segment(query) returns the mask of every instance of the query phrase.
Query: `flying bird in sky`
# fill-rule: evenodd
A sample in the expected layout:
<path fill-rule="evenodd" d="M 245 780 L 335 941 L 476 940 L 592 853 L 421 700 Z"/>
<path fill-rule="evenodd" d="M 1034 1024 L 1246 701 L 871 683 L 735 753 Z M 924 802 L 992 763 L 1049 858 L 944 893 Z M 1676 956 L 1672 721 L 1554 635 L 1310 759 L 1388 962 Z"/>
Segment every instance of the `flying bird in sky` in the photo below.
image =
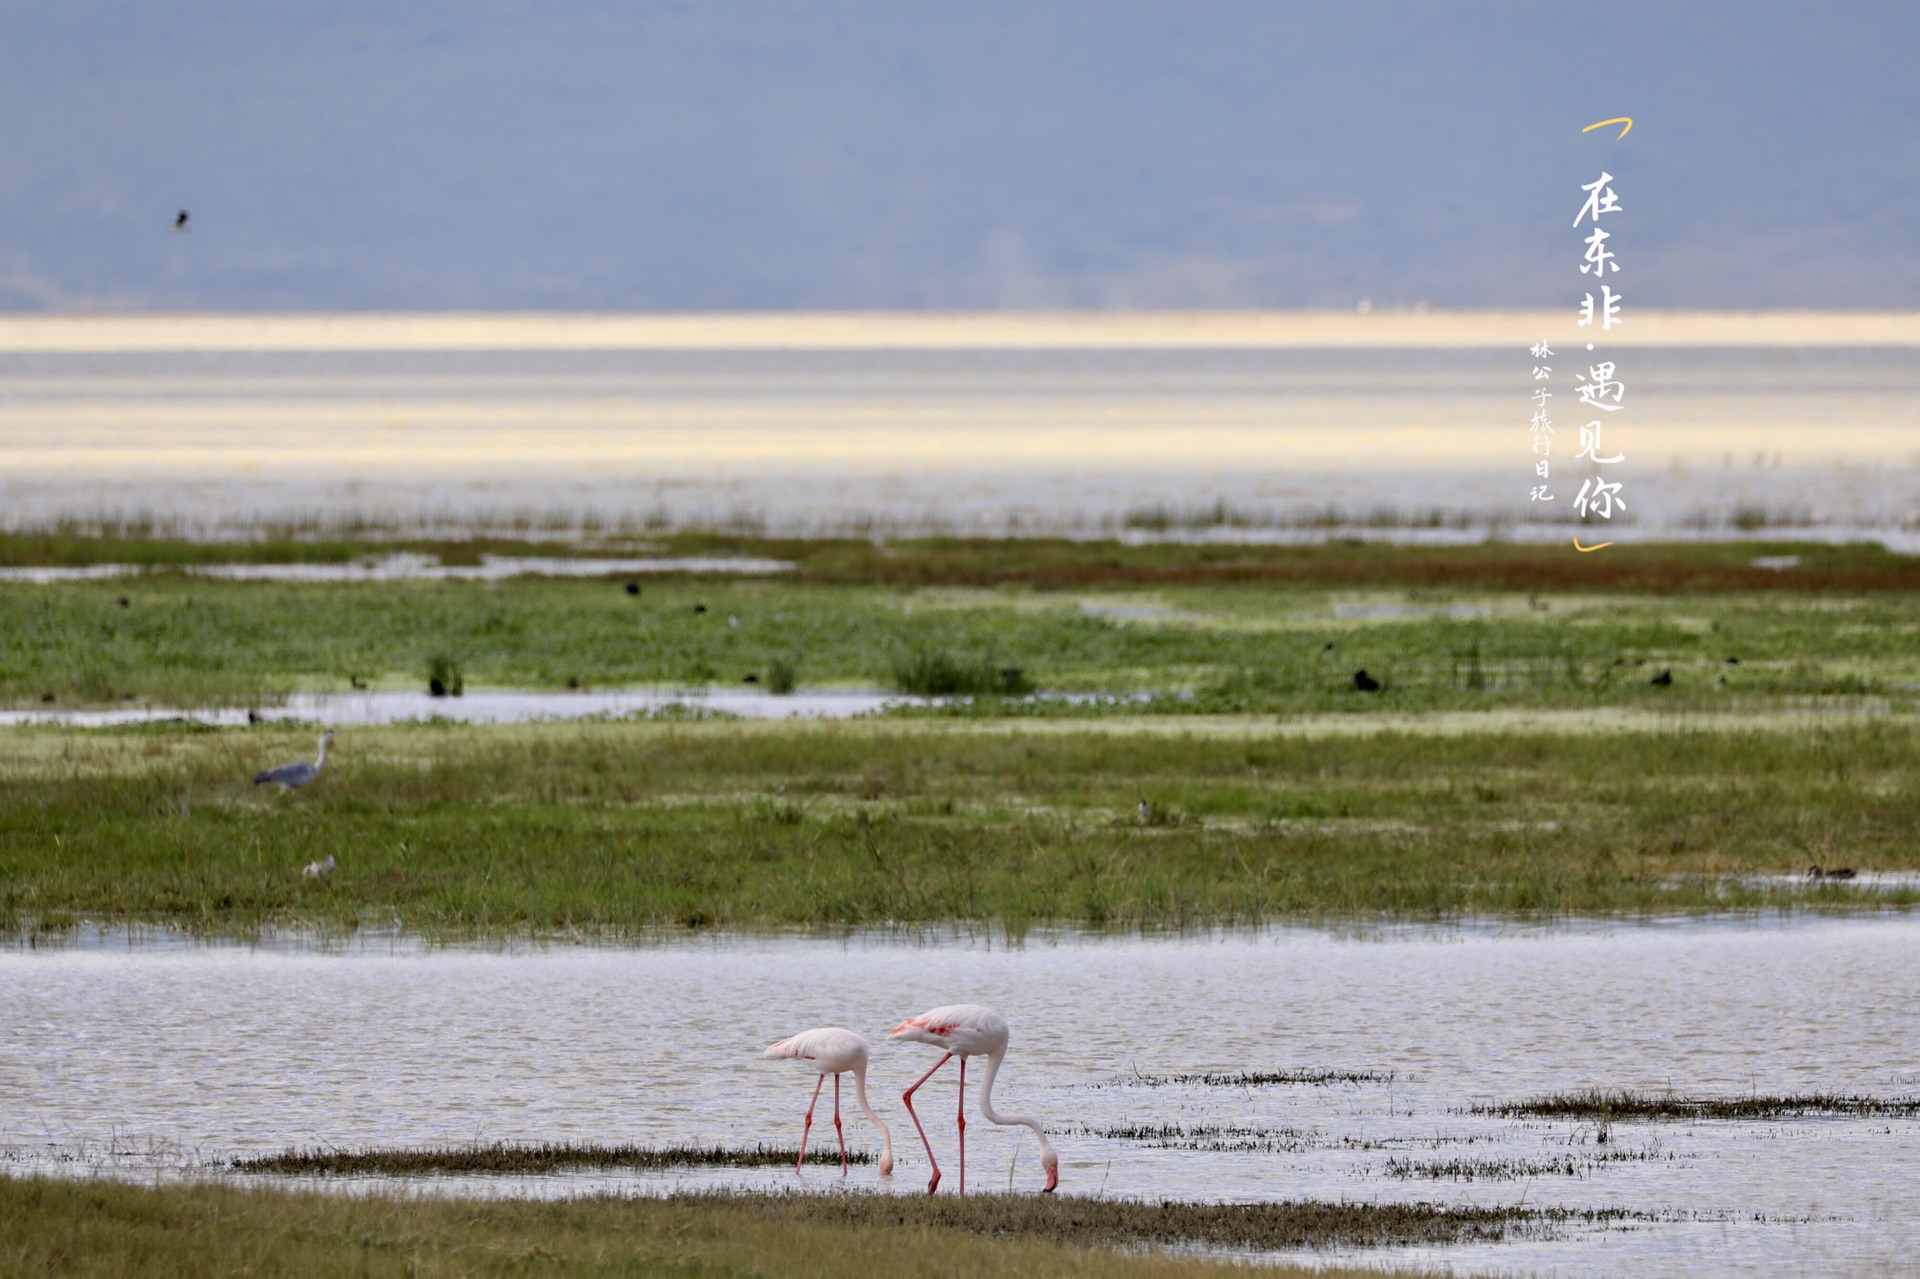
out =
<path fill-rule="evenodd" d="M 190 216 L 188 210 L 180 209 L 172 225 L 175 232 L 183 232 L 189 229 L 188 225 Z"/>

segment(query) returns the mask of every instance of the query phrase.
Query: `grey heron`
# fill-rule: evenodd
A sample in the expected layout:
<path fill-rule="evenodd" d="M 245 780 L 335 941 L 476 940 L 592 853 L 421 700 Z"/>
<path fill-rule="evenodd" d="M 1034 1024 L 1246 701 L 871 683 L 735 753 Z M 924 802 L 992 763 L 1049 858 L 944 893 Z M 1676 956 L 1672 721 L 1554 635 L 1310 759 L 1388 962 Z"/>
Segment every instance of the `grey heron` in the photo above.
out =
<path fill-rule="evenodd" d="M 304 786 L 315 779 L 324 767 L 327 745 L 334 735 L 333 729 L 326 729 L 320 737 L 318 758 L 314 762 L 296 761 L 262 771 L 254 776 L 254 784 L 272 784 L 288 789 Z"/>

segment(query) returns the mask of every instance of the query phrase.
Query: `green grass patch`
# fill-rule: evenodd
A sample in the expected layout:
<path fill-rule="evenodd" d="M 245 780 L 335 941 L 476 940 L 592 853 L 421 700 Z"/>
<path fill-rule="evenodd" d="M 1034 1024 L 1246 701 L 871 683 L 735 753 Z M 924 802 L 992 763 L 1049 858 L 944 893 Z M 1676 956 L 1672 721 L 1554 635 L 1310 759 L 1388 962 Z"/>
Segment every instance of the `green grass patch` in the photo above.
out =
<path fill-rule="evenodd" d="M 1263 1251 L 1453 1244 L 1550 1236 L 1570 1226 L 1633 1219 L 1625 1212 L 1418 1204 L 1294 1202 L 1242 1205 L 1094 1200 L 1067 1197 L 693 1194 L 660 1199 L 589 1198 L 544 1202 L 331 1194 L 206 1183 L 155 1187 L 0 1177 L 0 1274 L 205 1276 L 231 1274 L 326 1276 L 554 1275 L 813 1276 L 858 1264 L 880 1273 L 926 1279 L 1010 1279 L 1039 1274 L 1145 1279 L 1244 1274 L 1244 1267 L 1228 1260 L 1166 1255 L 1165 1249 Z M 1382 1272 L 1275 1266 L 1263 1273 L 1348 1279 Z"/>
<path fill-rule="evenodd" d="M 974 698 L 944 714 L 1103 715 L 1115 713 L 1369 713 L 1532 706 L 1721 707 L 1788 698 L 1870 698 L 1911 705 L 1920 682 L 1920 593 L 1757 592 L 1681 595 L 1473 593 L 1435 590 L 1338 590 L 1317 582 L 1173 584 L 1073 591 L 1015 584 L 987 588 L 919 587 L 784 580 L 676 578 L 652 583 L 636 598 L 616 579 L 345 583 L 229 582 L 165 573 L 107 581 L 0 585 L 0 705 L 56 708 L 147 701 L 164 705 L 251 704 L 302 691 L 447 688 L 596 689 L 644 687 L 865 687 Z M 1103 701 L 1021 700 L 1031 691 L 1102 695 Z M 1362 667 L 1385 688 L 1359 692 L 1353 677 Z"/>
<path fill-rule="evenodd" d="M 311 751 L 311 738 L 282 729 L 98 732 L 39 728 L 0 731 L 0 923 L 18 935 L 94 922 L 165 925 L 234 936 L 287 925 L 346 931 L 374 921 L 443 937 L 538 934 L 625 937 L 662 930 L 765 927 L 912 928 L 975 920 L 1019 934 L 1039 925 L 1173 929 L 1292 920 L 1407 919 L 1780 909 L 1883 910 L 1920 902 L 1912 887 L 1874 891 L 1784 878 L 1812 863 L 1894 871 L 1920 869 L 1920 725 L 1903 718 L 1822 725 L 1600 732 L 1505 730 L 1308 735 L 1238 720 L 1216 733 L 1052 723 L 582 723 L 490 728 L 449 725 L 343 730 L 317 783 L 285 796 L 249 784 L 255 770 Z M 300 869 L 331 854 L 338 870 L 321 880 Z"/>

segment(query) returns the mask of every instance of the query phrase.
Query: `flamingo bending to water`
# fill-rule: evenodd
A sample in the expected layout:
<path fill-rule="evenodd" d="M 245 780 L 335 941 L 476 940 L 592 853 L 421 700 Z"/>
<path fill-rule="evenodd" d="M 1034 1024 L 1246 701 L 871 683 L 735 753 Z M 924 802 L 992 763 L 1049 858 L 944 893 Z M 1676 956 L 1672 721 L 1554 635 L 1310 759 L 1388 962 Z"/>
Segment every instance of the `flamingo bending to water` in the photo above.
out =
<path fill-rule="evenodd" d="M 953 1056 L 960 1058 L 959 1139 L 959 1194 L 965 1193 L 965 1069 L 968 1056 L 984 1055 L 989 1060 L 980 1086 L 980 1113 L 997 1125 L 1023 1125 L 1033 1130 L 1039 1142 L 1041 1163 L 1048 1177 L 1043 1191 L 1052 1193 L 1058 1185 L 1057 1157 L 1039 1120 L 1023 1116 L 1002 1116 L 992 1106 L 991 1089 L 1009 1042 L 1009 1025 L 999 1013 L 980 1005 L 960 1004 L 939 1007 L 899 1023 L 888 1039 L 926 1043 L 944 1049 L 946 1054 L 903 1094 L 903 1100 L 923 1140 L 933 1171 L 927 1192 L 933 1194 L 942 1176 L 925 1132 L 912 1105 L 912 1095 Z"/>
<path fill-rule="evenodd" d="M 871 1106 L 865 1091 L 865 1076 L 870 1052 L 868 1040 L 851 1030 L 828 1027 L 806 1031 L 770 1046 L 764 1053 L 765 1058 L 789 1058 L 803 1060 L 819 1074 L 815 1091 L 807 1109 L 796 1173 L 802 1169 L 814 1111 L 826 1076 L 831 1073 L 835 1080 L 834 1123 L 842 1157 L 843 1177 L 848 1171 L 847 1151 L 840 1111 L 840 1074 L 851 1071 L 854 1075 L 856 1098 L 861 1108 L 883 1135 L 883 1150 L 879 1165 L 882 1175 L 890 1175 L 893 1167 L 890 1131 Z"/>

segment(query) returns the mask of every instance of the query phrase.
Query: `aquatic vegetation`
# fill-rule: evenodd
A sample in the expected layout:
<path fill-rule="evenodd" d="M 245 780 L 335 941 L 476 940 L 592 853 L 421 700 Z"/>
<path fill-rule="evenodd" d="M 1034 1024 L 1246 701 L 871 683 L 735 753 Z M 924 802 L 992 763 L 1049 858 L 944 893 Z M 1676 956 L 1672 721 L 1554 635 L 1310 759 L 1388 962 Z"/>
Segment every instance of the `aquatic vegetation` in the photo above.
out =
<path fill-rule="evenodd" d="M 1328 1141 L 1309 1132 L 1247 1125 L 1193 1124 L 1131 1124 L 1126 1125 L 1070 1130 L 1071 1134 L 1125 1141 L 1148 1148 L 1202 1151 L 1220 1153 L 1294 1153 L 1324 1147 Z"/>
<path fill-rule="evenodd" d="M 799 1157 L 798 1149 L 766 1146 L 736 1147 L 603 1145 L 566 1143 L 496 1144 L 417 1148 L 334 1148 L 290 1149 L 277 1155 L 235 1158 L 229 1162 L 234 1170 L 247 1173 L 338 1176 L 452 1174 L 534 1175 L 576 1168 L 638 1168 L 793 1166 Z M 806 1154 L 806 1163 L 838 1168 L 841 1160 L 839 1149 L 817 1146 Z M 849 1146 L 848 1163 L 864 1166 L 876 1162 L 872 1153 Z"/>
<path fill-rule="evenodd" d="M 1671 1152 L 1656 1150 L 1625 1150 L 1614 1148 L 1563 1154 L 1543 1159 L 1514 1158 L 1500 1159 L 1480 1159 L 1460 1158 L 1436 1161 L 1422 1161 L 1396 1157 L 1388 1159 L 1382 1170 L 1387 1176 L 1401 1180 L 1416 1179 L 1463 1181 L 1517 1180 L 1543 1176 L 1588 1177 L 1609 1163 L 1664 1161 L 1676 1158 Z"/>
<path fill-rule="evenodd" d="M 720 1192 L 680 1196 L 673 1202 L 749 1212 L 761 1219 L 860 1226 L 879 1224 L 913 1228 L 953 1229 L 996 1237 L 1040 1239 L 1064 1244 L 1226 1248 L 1239 1250 L 1374 1247 L 1473 1242 L 1550 1234 L 1566 1223 L 1633 1219 L 1632 1213 L 1423 1203 L 1295 1201 L 1225 1204 L 1023 1195 L 915 1196 L 777 1194 L 754 1195 Z"/>
<path fill-rule="evenodd" d="M 1643 1120 L 1753 1120 L 1829 1116 L 1873 1116 L 1920 1117 L 1920 1097 L 1878 1098 L 1867 1096 L 1831 1094 L 1756 1095 L 1729 1097 L 1695 1097 L 1641 1094 L 1625 1091 L 1590 1090 L 1474 1107 L 1473 1113 L 1496 1115 L 1612 1121 Z"/>

